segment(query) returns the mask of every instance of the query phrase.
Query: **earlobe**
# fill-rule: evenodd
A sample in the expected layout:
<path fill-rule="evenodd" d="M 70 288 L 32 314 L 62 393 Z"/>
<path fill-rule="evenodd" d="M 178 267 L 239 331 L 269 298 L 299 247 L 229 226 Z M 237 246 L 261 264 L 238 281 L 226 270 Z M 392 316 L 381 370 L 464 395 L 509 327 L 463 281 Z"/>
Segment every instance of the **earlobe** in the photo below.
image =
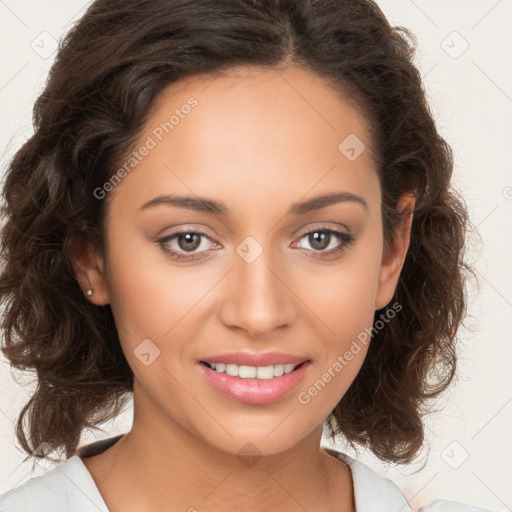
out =
<path fill-rule="evenodd" d="M 93 247 L 93 244 L 82 237 L 74 237 L 68 244 L 68 249 L 76 279 L 87 298 L 91 302 L 97 305 L 107 305 L 110 301 L 107 282 L 105 275 L 104 262 L 103 257 L 97 249 Z"/>
<path fill-rule="evenodd" d="M 397 210 L 404 212 L 409 212 L 402 220 L 395 233 L 395 237 L 391 248 L 384 252 L 380 268 L 377 294 L 375 304 L 375 310 L 381 309 L 387 306 L 392 299 L 399 281 L 400 275 L 410 243 L 411 232 L 413 217 L 413 211 L 415 203 L 415 195 L 411 193 L 407 193 L 402 196 L 397 205 Z"/>

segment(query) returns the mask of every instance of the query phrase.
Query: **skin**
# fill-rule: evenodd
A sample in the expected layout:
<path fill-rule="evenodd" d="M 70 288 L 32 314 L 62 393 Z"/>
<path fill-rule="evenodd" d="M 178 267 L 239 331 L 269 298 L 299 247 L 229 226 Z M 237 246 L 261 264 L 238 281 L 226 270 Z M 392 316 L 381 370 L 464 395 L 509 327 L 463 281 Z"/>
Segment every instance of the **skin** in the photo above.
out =
<path fill-rule="evenodd" d="M 311 387 L 364 330 L 372 327 L 374 311 L 390 305 L 409 244 L 412 215 L 403 223 L 390 250 L 384 252 L 381 213 L 381 190 L 372 158 L 368 124 L 358 109 L 314 73 L 290 67 L 283 69 L 237 68 L 218 78 L 202 74 L 169 86 L 160 96 L 140 137 L 139 148 L 158 125 L 192 96 L 199 102 L 108 195 L 105 254 L 77 240 L 73 252 L 76 274 L 84 289 L 93 288 L 92 303 L 111 305 L 126 358 L 134 373 L 134 417 L 132 429 L 115 445 L 99 455 L 83 459 L 111 512 L 171 510 L 228 511 L 355 510 L 350 468 L 320 448 L 322 424 L 356 377 L 366 353 L 365 346 L 306 406 L 298 401 L 298 393 Z M 291 393 L 273 404 L 253 405 L 232 401 L 210 386 L 198 370 L 197 361 L 208 356 L 236 351 L 259 352 L 277 351 L 304 356 L 312 361 L 301 384 Z M 141 210 L 142 204 L 162 194 L 201 196 L 226 203 L 229 215 L 211 214 L 165 204 Z M 156 241 L 183 228 L 204 233 L 194 261 L 173 260 Z M 363 197 L 369 209 L 356 202 L 341 202 L 301 215 L 285 214 L 294 202 L 342 190 Z M 344 244 L 334 236 L 322 248 L 304 233 L 319 226 L 351 234 L 357 239 L 337 254 L 321 255 Z M 337 147 L 351 133 L 366 144 L 366 150 L 352 162 Z M 264 250 L 251 264 L 238 255 L 235 249 L 250 235 Z M 143 339 L 150 339 L 161 353 L 149 366 L 143 365 L 134 352 Z M 261 456 L 251 467 L 236 454 L 250 441 Z M 176 238 L 166 245 L 186 255 L 187 240 Z M 402 197 L 397 208 L 412 210 L 415 198 L 410 193 Z"/>

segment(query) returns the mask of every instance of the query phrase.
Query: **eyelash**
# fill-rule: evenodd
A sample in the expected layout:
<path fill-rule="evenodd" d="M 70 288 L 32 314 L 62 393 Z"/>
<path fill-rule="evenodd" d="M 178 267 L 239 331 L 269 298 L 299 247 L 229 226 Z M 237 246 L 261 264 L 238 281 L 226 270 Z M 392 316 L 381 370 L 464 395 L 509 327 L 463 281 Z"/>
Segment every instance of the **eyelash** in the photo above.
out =
<path fill-rule="evenodd" d="M 341 242 L 341 245 L 334 249 L 327 251 L 311 250 L 315 253 L 322 254 L 322 256 L 311 256 L 316 259 L 325 259 L 325 255 L 331 256 L 339 254 L 344 251 L 356 241 L 356 237 L 354 235 L 322 226 L 318 226 L 305 232 L 299 239 L 300 240 L 312 233 L 316 232 L 333 234 Z M 201 236 L 212 242 L 214 241 L 207 235 L 199 231 L 189 230 L 182 230 L 157 240 L 157 243 L 165 253 L 167 253 L 173 260 L 192 261 L 201 258 L 191 254 L 182 253 L 168 248 L 167 243 L 182 234 L 193 234 Z"/>

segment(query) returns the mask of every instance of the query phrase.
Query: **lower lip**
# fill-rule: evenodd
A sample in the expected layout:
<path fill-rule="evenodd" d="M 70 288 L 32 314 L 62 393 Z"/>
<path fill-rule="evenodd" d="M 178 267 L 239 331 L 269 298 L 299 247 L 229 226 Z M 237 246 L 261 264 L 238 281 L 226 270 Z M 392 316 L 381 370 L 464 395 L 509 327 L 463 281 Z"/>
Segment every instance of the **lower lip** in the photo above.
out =
<path fill-rule="evenodd" d="M 310 364 L 310 361 L 302 363 L 300 367 L 289 373 L 279 377 L 275 377 L 271 379 L 244 379 L 217 372 L 211 369 L 202 363 L 198 363 L 199 367 L 210 384 L 226 396 L 232 400 L 248 404 L 267 404 L 275 402 L 283 398 L 293 390 L 302 380 Z"/>

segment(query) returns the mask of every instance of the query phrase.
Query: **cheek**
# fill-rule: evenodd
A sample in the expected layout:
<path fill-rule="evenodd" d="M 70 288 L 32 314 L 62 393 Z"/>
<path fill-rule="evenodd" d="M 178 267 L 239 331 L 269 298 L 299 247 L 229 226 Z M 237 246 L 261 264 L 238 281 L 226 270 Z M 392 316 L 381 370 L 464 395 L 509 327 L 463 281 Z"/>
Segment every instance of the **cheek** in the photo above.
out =
<path fill-rule="evenodd" d="M 318 409 L 318 415 L 327 415 L 336 405 L 343 396 L 357 375 L 363 363 L 371 338 L 371 329 L 373 322 L 381 257 L 380 239 L 377 233 L 375 237 L 366 237 L 343 258 L 338 266 L 316 273 L 315 277 L 316 293 L 309 295 L 308 306 L 322 321 L 317 332 L 317 360 L 311 377 L 301 390 L 302 394 L 298 396 L 299 403 Z"/>
<path fill-rule="evenodd" d="M 120 334 L 124 339 L 128 335 L 131 344 L 139 343 L 146 338 L 160 340 L 183 317 L 192 306 L 198 302 L 211 285 L 209 281 L 201 278 L 195 270 L 184 271 L 173 265 L 160 248 L 141 235 L 130 233 L 129 230 L 117 229 L 110 234 L 109 273 L 110 277 L 111 305 L 116 322 L 121 327 Z"/>
<path fill-rule="evenodd" d="M 308 274 L 308 283 L 305 287 L 310 289 L 308 303 L 311 309 L 324 323 L 328 329 L 322 330 L 333 343 L 342 345 L 350 339 L 357 336 L 360 331 L 372 325 L 375 308 L 375 302 L 377 294 L 381 255 L 381 248 L 378 238 L 366 237 L 344 255 L 337 266 L 318 268 L 314 273 Z M 305 288 L 302 293 L 306 293 Z"/>

